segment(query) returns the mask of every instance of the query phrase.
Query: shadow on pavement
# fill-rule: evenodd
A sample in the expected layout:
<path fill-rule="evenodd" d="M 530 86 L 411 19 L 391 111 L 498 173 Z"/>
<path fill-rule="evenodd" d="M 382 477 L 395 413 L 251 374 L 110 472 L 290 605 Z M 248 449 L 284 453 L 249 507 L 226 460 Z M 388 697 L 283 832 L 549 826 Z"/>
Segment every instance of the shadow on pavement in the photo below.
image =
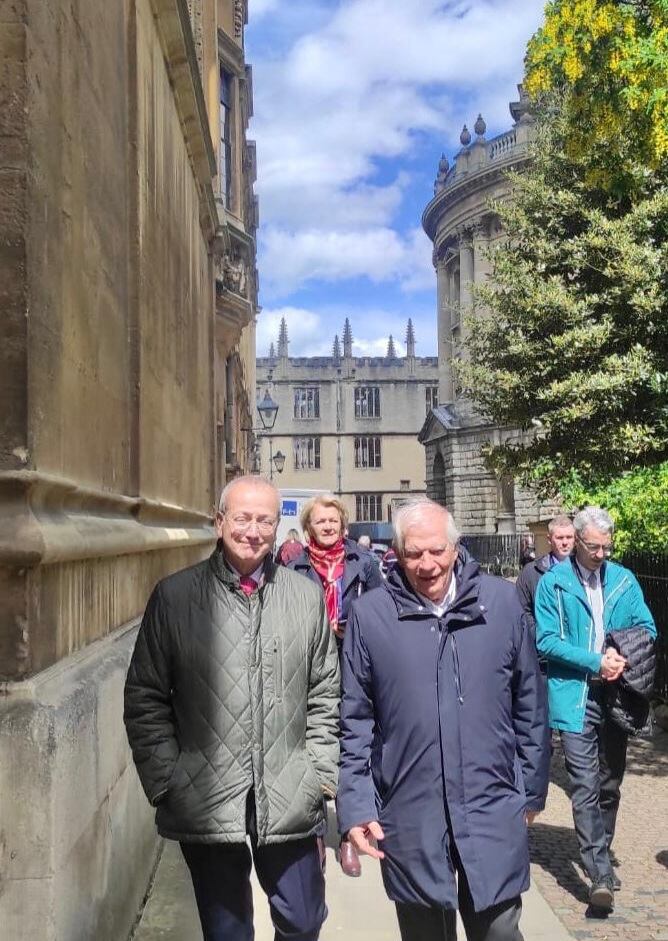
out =
<path fill-rule="evenodd" d="M 574 829 L 535 822 L 529 830 L 529 841 L 531 862 L 550 873 L 558 884 L 582 904 L 588 904 L 589 886 L 581 877 L 579 866 L 580 854 Z"/>

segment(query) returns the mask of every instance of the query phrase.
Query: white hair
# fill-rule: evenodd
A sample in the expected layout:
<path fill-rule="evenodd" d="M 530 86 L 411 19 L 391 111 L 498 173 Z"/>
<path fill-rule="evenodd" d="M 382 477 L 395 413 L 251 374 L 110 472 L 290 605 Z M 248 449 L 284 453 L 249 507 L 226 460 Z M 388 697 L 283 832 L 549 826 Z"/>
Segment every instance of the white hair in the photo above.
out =
<path fill-rule="evenodd" d="M 573 525 L 578 536 L 582 538 L 585 531 L 589 526 L 605 534 L 612 534 L 614 531 L 614 522 L 611 516 L 605 509 L 595 506 L 587 506 L 574 516 Z"/>
<path fill-rule="evenodd" d="M 223 489 L 221 493 L 219 502 L 218 509 L 221 514 L 225 513 L 226 508 L 230 492 L 239 485 L 249 485 L 257 487 L 265 487 L 272 490 L 275 494 L 277 506 L 277 517 L 280 516 L 281 499 L 278 489 L 271 481 L 259 475 L 244 475 L 232 479 Z"/>
<path fill-rule="evenodd" d="M 441 512 L 444 523 L 444 534 L 449 544 L 455 546 L 459 543 L 460 535 L 453 518 L 450 512 L 440 504 L 426 497 L 422 497 L 410 501 L 401 506 L 394 514 L 393 523 L 393 544 L 397 553 L 402 554 L 405 540 L 405 533 L 411 524 L 422 519 L 426 516 L 431 514 L 435 509 Z"/>

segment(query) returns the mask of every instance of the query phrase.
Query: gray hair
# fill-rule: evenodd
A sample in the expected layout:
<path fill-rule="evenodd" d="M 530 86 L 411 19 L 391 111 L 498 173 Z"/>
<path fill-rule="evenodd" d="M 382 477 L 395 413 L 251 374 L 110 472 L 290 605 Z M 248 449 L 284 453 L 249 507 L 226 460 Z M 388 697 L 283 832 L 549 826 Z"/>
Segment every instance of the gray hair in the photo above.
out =
<path fill-rule="evenodd" d="M 371 537 L 367 534 L 363 534 L 358 537 L 357 543 L 363 547 L 370 548 L 371 544 Z"/>
<path fill-rule="evenodd" d="M 550 535 L 552 535 L 556 528 L 566 526 L 573 527 L 573 521 L 570 516 L 564 514 L 560 514 L 551 519 L 547 527 Z"/>
<path fill-rule="evenodd" d="M 614 521 L 608 512 L 601 507 L 593 506 L 587 506 L 578 512 L 574 518 L 573 523 L 577 535 L 581 538 L 588 527 L 592 527 L 597 530 L 605 534 L 612 534 L 614 531 Z"/>
<path fill-rule="evenodd" d="M 444 521 L 444 533 L 450 545 L 455 546 L 459 543 L 460 535 L 450 512 L 440 504 L 426 497 L 422 497 L 410 501 L 404 504 L 394 513 L 393 526 L 393 545 L 398 554 L 403 554 L 406 530 L 412 523 L 422 519 L 436 509 L 442 514 Z"/>
<path fill-rule="evenodd" d="M 269 480 L 259 475 L 244 475 L 232 479 L 223 489 L 220 496 L 218 507 L 219 513 L 224 514 L 226 509 L 229 496 L 232 490 L 238 486 L 243 485 L 251 485 L 257 487 L 265 487 L 271 489 L 275 494 L 277 505 L 277 516 L 280 517 L 280 510 L 281 504 L 280 495 L 277 487 Z"/>

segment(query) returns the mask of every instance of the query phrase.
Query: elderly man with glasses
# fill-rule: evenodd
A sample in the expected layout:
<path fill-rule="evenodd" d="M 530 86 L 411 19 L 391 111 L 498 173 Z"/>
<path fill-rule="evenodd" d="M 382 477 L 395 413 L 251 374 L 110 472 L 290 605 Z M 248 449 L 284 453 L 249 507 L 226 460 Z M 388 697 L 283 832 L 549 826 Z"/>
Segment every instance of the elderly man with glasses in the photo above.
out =
<path fill-rule="evenodd" d="M 614 891 L 622 886 L 612 869 L 610 848 L 613 841 L 622 780 L 625 768 L 628 733 L 612 721 L 606 705 L 608 687 L 620 678 L 628 663 L 608 640 L 622 632 L 637 631 L 642 649 L 651 649 L 657 631 L 639 585 L 631 571 L 609 560 L 613 549 L 614 521 L 604 509 L 588 506 L 575 516 L 575 554 L 546 572 L 538 584 L 535 606 L 537 647 L 548 664 L 549 721 L 552 728 L 560 731 L 570 785 L 574 822 L 584 868 L 591 882 L 590 905 L 607 913 L 614 909 Z"/>
<path fill-rule="evenodd" d="M 323 795 L 335 796 L 337 780 L 339 681 L 338 656 L 320 588 L 271 559 L 279 515 L 279 494 L 274 486 L 260 477 L 240 477 L 225 487 L 216 518 L 218 545 L 209 559 L 162 580 L 153 591 L 141 626 L 126 683 L 125 722 L 137 770 L 148 799 L 156 809 L 156 826 L 162 836 L 179 842 L 191 874 L 205 941 L 253 941 L 253 907 L 250 882 L 251 856 L 262 888 L 268 896 L 276 940 L 316 941 L 326 913 L 324 880 L 317 836 L 323 825 Z"/>

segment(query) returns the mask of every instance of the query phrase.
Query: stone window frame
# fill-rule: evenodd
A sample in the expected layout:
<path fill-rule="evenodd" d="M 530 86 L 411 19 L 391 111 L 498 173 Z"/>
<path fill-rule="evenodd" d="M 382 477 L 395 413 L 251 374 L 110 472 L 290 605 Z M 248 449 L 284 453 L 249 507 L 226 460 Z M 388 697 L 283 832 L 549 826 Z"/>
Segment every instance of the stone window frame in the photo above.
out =
<path fill-rule="evenodd" d="M 356 468 L 365 469 L 378 469 L 382 467 L 382 458 L 381 435 L 368 435 L 366 436 L 355 436 L 354 441 L 354 462 Z"/>
<path fill-rule="evenodd" d="M 438 403 L 438 392 L 439 388 L 437 384 L 425 386 L 425 413 L 428 417 L 433 408 L 437 407 Z"/>
<path fill-rule="evenodd" d="M 316 420 L 320 418 L 320 412 L 319 387 L 311 385 L 303 385 L 293 387 L 293 417 L 297 420 Z"/>
<path fill-rule="evenodd" d="M 220 62 L 219 75 L 219 118 L 220 132 L 218 165 L 219 183 L 219 196 L 225 208 L 231 211 L 234 198 L 233 178 L 234 172 L 234 150 L 233 146 L 234 132 L 234 75 Z"/>
<path fill-rule="evenodd" d="M 381 419 L 381 403 L 380 386 L 370 385 L 362 385 L 354 387 L 354 415 L 356 419 Z"/>
<path fill-rule="evenodd" d="M 356 522 L 383 522 L 382 493 L 356 493 Z"/>
<path fill-rule="evenodd" d="M 308 436 L 306 437 L 293 437 L 293 452 L 294 470 L 298 471 L 307 470 L 321 470 L 321 438 L 318 436 Z"/>

